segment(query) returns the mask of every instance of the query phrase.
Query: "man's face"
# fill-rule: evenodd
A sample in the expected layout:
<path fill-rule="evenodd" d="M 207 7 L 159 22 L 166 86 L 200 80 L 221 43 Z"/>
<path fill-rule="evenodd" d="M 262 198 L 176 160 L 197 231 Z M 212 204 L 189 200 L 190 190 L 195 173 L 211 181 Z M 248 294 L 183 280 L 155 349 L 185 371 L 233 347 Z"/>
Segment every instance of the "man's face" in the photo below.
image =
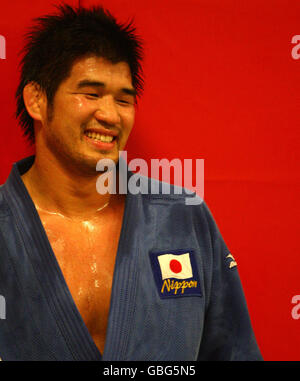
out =
<path fill-rule="evenodd" d="M 40 147 L 44 147 L 54 154 L 57 159 L 64 162 L 68 167 L 74 167 L 78 170 L 85 171 L 87 175 L 95 173 L 96 164 L 100 159 L 108 158 L 117 163 L 119 151 L 124 149 L 126 143 L 134 123 L 135 109 L 135 93 L 129 67 L 125 61 L 114 64 L 100 57 L 93 56 L 79 60 L 74 63 L 69 77 L 61 83 L 54 97 L 52 111 L 45 116 L 42 127 L 36 141 L 37 153 L 39 148 L 39 141 L 43 141 Z"/>

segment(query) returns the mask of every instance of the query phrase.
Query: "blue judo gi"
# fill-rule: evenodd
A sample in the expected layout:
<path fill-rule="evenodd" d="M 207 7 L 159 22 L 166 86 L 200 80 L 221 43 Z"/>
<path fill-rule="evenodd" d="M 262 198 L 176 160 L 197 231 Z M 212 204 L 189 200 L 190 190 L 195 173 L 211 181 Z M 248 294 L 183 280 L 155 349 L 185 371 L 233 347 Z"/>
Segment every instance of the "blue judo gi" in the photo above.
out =
<path fill-rule="evenodd" d="M 35 158 L 30 157 L 15 164 L 6 183 L 0 187 L 0 294 L 5 301 L 5 318 L 0 318 L 0 357 L 4 360 L 58 360 L 62 361 L 95 360 L 132 360 L 159 361 L 170 360 L 262 360 L 251 325 L 244 295 L 235 262 L 224 242 L 209 210 L 204 202 L 198 205 L 185 205 L 186 194 L 127 194 L 123 222 L 116 259 L 106 340 L 104 353 L 99 352 L 73 300 L 37 212 L 20 176 L 30 168 Z"/>

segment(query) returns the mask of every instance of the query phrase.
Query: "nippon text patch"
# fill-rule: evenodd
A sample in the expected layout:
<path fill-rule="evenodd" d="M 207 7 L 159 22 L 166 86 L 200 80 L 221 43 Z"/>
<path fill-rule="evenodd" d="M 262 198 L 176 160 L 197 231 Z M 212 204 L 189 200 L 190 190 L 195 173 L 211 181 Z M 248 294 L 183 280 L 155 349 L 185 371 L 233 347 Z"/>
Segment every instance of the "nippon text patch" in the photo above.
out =
<path fill-rule="evenodd" d="M 159 294 L 161 298 L 192 296 L 202 296 L 199 278 L 195 258 L 194 250 L 181 250 L 171 250 L 160 252 L 150 252 L 150 257 L 153 274 Z"/>

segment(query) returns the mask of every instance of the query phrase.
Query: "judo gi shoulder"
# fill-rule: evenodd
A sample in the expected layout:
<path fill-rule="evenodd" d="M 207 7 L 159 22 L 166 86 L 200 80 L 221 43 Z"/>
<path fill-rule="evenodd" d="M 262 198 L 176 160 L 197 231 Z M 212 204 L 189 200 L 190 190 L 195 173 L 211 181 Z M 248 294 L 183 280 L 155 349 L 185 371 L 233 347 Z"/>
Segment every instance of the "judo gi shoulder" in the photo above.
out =
<path fill-rule="evenodd" d="M 228 249 L 209 210 L 204 201 L 201 205 L 201 212 L 205 214 L 210 233 L 212 249 L 212 258 L 211 277 L 210 284 L 207 288 L 208 292 L 206 301 L 207 305 L 203 333 L 199 353 L 198 360 L 243 361 L 249 361 L 262 360 L 262 356 L 258 347 L 252 327 L 245 297 L 237 268 L 237 263 L 234 257 Z"/>
<path fill-rule="evenodd" d="M 7 204 L 4 199 L 3 192 L 4 186 L 2 185 L 0 185 L 0 218 L 5 216 L 9 214 L 10 214 L 10 212 Z"/>
<path fill-rule="evenodd" d="M 155 198 L 163 200 L 157 205 L 157 212 L 156 231 L 160 240 L 159 245 L 167 249 L 172 248 L 186 249 L 189 255 L 193 254 L 196 262 L 191 264 L 197 271 L 201 288 L 201 295 L 195 294 L 203 303 L 204 307 L 203 326 L 199 326 L 200 337 L 199 342 L 198 360 L 229 360 L 233 361 L 262 360 L 252 327 L 245 297 L 238 272 L 237 262 L 227 247 L 223 239 L 211 213 L 205 202 L 197 196 L 186 195 L 175 187 L 171 187 L 171 191 L 169 196 L 161 194 L 156 196 L 150 195 L 150 199 L 155 203 Z M 181 252 L 174 250 L 173 254 L 181 254 Z M 185 248 L 191 248 L 192 253 Z M 195 300 L 195 306 L 199 303 Z"/>

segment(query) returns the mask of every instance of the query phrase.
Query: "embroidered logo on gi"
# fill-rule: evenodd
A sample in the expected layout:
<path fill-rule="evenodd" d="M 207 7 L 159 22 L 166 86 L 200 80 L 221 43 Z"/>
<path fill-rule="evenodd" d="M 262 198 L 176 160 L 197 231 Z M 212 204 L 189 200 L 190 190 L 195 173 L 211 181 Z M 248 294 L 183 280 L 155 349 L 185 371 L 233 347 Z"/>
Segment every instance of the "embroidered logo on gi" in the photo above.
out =
<path fill-rule="evenodd" d="M 231 268 L 237 266 L 237 263 L 234 258 L 231 254 L 229 254 L 225 257 L 231 259 L 231 261 L 229 263 L 229 268 Z"/>
<path fill-rule="evenodd" d="M 186 296 L 202 296 L 199 279 L 194 253 L 192 250 L 175 250 L 177 251 L 150 252 L 150 258 L 154 276 L 158 291 L 161 298 L 179 297 Z"/>

